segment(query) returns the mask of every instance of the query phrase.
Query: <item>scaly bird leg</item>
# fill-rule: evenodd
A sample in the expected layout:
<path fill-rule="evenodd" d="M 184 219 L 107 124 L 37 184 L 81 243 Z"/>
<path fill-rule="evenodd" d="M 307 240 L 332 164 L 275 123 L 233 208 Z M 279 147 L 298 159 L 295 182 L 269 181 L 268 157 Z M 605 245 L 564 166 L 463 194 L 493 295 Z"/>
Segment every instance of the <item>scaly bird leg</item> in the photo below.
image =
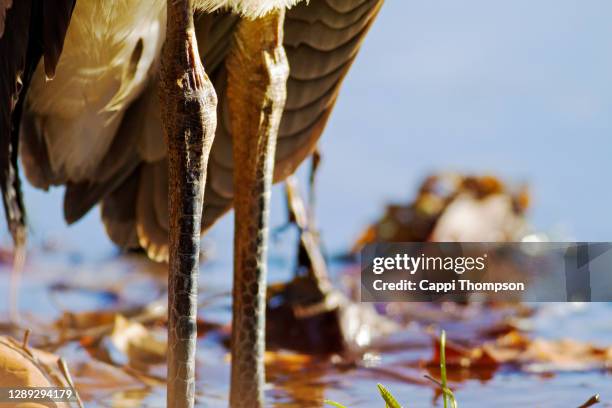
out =
<path fill-rule="evenodd" d="M 256 20 L 243 19 L 236 30 L 233 47 L 226 61 L 228 76 L 227 92 L 233 141 L 234 169 L 234 195 L 235 219 L 232 354 L 230 407 L 263 407 L 265 331 L 266 258 L 267 251 L 269 203 L 277 135 L 286 97 L 286 86 L 289 68 L 283 45 L 283 33 L 284 11 L 276 10 Z"/>
<path fill-rule="evenodd" d="M 205 72 L 199 56 L 193 21 L 193 0 L 167 0 L 167 36 L 162 55 L 160 100 L 168 150 L 169 168 L 169 263 L 168 328 L 168 383 L 167 406 L 181 408 L 194 406 L 197 291 L 201 219 L 208 157 L 216 129 L 216 111 L 217 99 L 213 86 Z"/>

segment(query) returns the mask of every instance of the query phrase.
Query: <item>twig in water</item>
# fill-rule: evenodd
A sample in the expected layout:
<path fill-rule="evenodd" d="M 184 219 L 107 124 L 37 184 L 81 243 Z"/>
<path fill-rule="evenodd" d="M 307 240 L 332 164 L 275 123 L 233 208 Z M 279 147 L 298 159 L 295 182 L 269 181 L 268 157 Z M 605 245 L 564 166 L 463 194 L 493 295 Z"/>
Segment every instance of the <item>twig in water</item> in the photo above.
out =
<path fill-rule="evenodd" d="M 27 352 L 29 354 L 31 354 L 29 350 L 29 339 L 31 332 L 31 330 L 30 329 L 26 329 L 24 333 L 23 341 L 22 342 L 22 346 L 23 350 Z"/>
<path fill-rule="evenodd" d="M 75 394 L 75 395 L 79 408 L 84 408 L 84 407 L 83 403 L 75 386 L 65 361 L 63 358 L 59 358 L 57 364 L 69 385 L 72 389 Z"/>
<path fill-rule="evenodd" d="M 599 394 L 596 394 L 591 397 L 584 403 L 577 408 L 587 408 L 599 403 L 600 402 L 600 398 Z"/>

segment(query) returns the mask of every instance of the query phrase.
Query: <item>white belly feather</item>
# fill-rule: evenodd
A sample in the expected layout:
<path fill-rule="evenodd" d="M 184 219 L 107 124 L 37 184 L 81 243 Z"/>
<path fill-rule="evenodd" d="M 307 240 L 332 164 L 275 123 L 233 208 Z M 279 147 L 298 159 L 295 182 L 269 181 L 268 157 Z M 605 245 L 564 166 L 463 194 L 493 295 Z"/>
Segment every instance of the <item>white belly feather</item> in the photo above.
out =
<path fill-rule="evenodd" d="M 160 52 L 165 34 L 165 2 L 158 0 L 153 1 L 131 0 L 82 0 L 77 2 L 67 34 L 63 52 L 53 80 L 47 82 L 41 69 L 35 74 L 28 94 L 27 109 L 35 115 L 47 143 L 51 167 L 56 174 L 62 174 L 72 181 L 82 181 L 88 178 L 108 149 L 126 108 L 142 91 L 152 66 Z M 137 65 L 129 63 L 140 54 Z"/>
<path fill-rule="evenodd" d="M 126 109 L 132 101 L 140 95 L 150 75 L 154 75 L 159 55 L 165 36 L 166 0 L 78 0 L 76 4 L 55 77 L 52 81 L 46 81 L 42 68 L 37 71 L 29 90 L 26 108 L 35 117 L 37 128 L 42 130 L 48 151 L 51 168 L 61 178 L 76 182 L 90 179 L 97 166 L 108 150 Z M 209 11 L 228 8 L 244 16 L 257 17 L 275 8 L 291 6 L 301 0 L 195 0 L 197 9 Z M 138 56 L 138 64 L 130 64 Z"/>
<path fill-rule="evenodd" d="M 273 9 L 288 8 L 298 3 L 303 0 L 195 0 L 196 7 L 204 11 L 213 11 L 219 9 L 231 9 L 236 13 L 251 18 L 260 17 Z"/>

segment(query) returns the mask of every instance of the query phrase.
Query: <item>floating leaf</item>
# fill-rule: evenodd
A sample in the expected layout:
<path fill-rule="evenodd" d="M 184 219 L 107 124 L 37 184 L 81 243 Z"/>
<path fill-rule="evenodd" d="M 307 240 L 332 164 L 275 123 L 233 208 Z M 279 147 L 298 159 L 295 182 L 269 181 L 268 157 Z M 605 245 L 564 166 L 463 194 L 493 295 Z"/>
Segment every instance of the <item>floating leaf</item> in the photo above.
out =
<path fill-rule="evenodd" d="M 464 347 L 454 343 L 447 343 L 446 348 L 446 367 L 483 368 L 497 367 L 501 365 L 511 365 L 520 367 L 522 370 L 531 372 L 582 371 L 597 369 L 605 369 L 612 361 L 612 348 L 599 347 L 589 343 L 566 339 L 559 340 L 531 339 L 515 330 L 497 339 L 470 347 Z M 433 366 L 439 364 L 441 344 L 437 343 L 436 353 L 429 365 Z"/>
<path fill-rule="evenodd" d="M 144 371 L 149 365 L 165 363 L 166 358 L 167 346 L 165 341 L 161 340 L 152 334 L 151 331 L 139 323 L 130 321 L 122 316 L 116 316 L 113 329 L 107 341 L 102 342 L 110 356 L 111 360 L 122 365 L 126 363 L 133 367 Z"/>

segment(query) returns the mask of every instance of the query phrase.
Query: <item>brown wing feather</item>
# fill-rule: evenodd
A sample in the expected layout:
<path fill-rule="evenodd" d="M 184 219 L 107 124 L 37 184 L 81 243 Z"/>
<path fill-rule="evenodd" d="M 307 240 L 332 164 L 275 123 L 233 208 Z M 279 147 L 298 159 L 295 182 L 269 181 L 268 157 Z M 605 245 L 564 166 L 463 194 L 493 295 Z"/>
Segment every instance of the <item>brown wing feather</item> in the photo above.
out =
<path fill-rule="evenodd" d="M 67 223 L 74 223 L 83 216 L 105 196 L 120 186 L 128 176 L 135 172 L 140 163 L 139 152 L 139 142 L 146 137 L 146 131 L 151 122 L 155 122 L 156 118 L 152 115 L 148 117 L 148 93 L 145 93 L 128 108 L 115 137 L 107 153 L 97 167 L 95 183 L 88 181 L 76 183 L 68 182 L 66 186 L 66 191 L 64 197 L 64 216 Z"/>
<path fill-rule="evenodd" d="M 47 0 L 43 2 L 28 0 L 1 0 L 0 5 L 0 183 L 8 225 L 14 240 L 20 244 L 25 238 L 25 213 L 17 164 L 19 144 L 19 130 L 24 100 L 33 72 L 43 55 L 48 73 L 53 73 L 61 52 L 65 35 L 74 5 L 74 0 Z"/>
<path fill-rule="evenodd" d="M 77 220 L 93 207 L 98 201 L 102 201 L 103 210 L 102 217 L 108 232 L 115 243 L 126 248 L 133 244 L 136 238 L 152 258 L 161 259 L 167 256 L 166 243 L 168 225 L 167 214 L 167 195 L 166 150 L 159 113 L 157 79 L 154 73 L 149 83 L 143 93 L 129 108 L 115 137 L 115 143 L 125 151 L 118 154 L 112 148 L 98 167 L 93 181 L 69 185 L 64 198 L 64 206 L 65 218 L 70 222 Z M 210 75 L 214 76 L 222 66 L 238 17 L 227 13 L 215 13 L 196 18 L 196 33 L 201 47 L 200 51 Z M 136 196 L 132 196 L 123 191 L 121 195 L 115 193 L 117 184 L 128 185 L 136 189 Z M 131 211 L 122 211 L 120 219 L 115 218 L 114 213 L 121 205 L 128 207 L 138 207 Z M 136 179 L 131 184 L 126 182 L 127 179 Z M 129 144 L 136 146 L 135 151 Z"/>
<path fill-rule="evenodd" d="M 158 208 L 165 207 L 165 213 L 164 218 L 167 218 L 167 202 L 168 198 L 167 189 L 167 173 L 165 172 L 166 166 L 163 160 L 152 164 L 145 164 L 142 169 L 136 208 L 136 229 L 140 246 L 146 250 L 150 258 L 157 261 L 163 261 L 168 259 L 168 249 L 167 245 L 168 233 L 168 226 L 164 227 L 164 222 L 160 222 Z"/>
<path fill-rule="evenodd" d="M 291 68 L 286 109 L 280 128 L 275 175 L 275 181 L 283 180 L 311 153 L 324 128 L 337 97 L 342 81 L 355 57 L 363 40 L 383 1 L 379 0 L 313 0 L 293 8 L 287 14 L 285 26 L 285 44 Z M 116 173 L 109 179 L 106 169 L 101 166 L 99 180 L 102 187 L 90 184 L 77 194 L 66 196 L 68 207 L 78 207 L 77 202 L 86 202 L 88 208 L 102 198 L 102 216 L 109 235 L 119 246 L 130 247 L 137 239 L 152 258 L 163 259 L 167 253 L 167 184 L 166 161 L 159 143 L 163 136 L 158 119 L 153 118 L 146 131 L 141 132 L 139 145 L 156 144 L 156 154 L 145 154 L 141 147 L 136 154 L 123 159 L 133 162 L 135 170 L 127 173 Z M 197 21 L 198 38 L 205 65 L 215 85 L 219 99 L 217 133 L 209 161 L 208 180 L 205 195 L 203 229 L 207 229 L 232 206 L 233 194 L 233 171 L 231 137 L 225 97 L 226 72 L 223 63 L 237 19 L 233 16 L 216 14 Z M 152 80 L 148 91 L 141 98 L 148 98 L 149 104 L 144 112 L 127 112 L 123 122 L 137 120 L 142 124 L 142 118 L 154 114 L 151 109 L 157 109 L 156 91 L 157 81 Z M 129 136 L 121 129 L 116 138 L 123 139 Z M 111 183 L 112 179 L 120 180 L 121 188 Z"/>
<path fill-rule="evenodd" d="M 116 189 L 105 196 L 101 206 L 101 215 L 107 233 L 111 240 L 124 249 L 134 249 L 139 248 L 139 244 L 136 229 L 136 204 L 138 197 L 138 185 L 140 181 L 140 168 L 137 168 L 131 177 L 126 178 L 124 182 Z M 130 205 L 125 204 L 130 203 Z"/>
<path fill-rule="evenodd" d="M 12 0 L 0 0 L 0 38 L 3 36 L 5 27 L 5 22 L 7 10 L 12 6 Z"/>
<path fill-rule="evenodd" d="M 2 6 L 3 10 L 3 34 L 0 38 L 0 186 L 2 190 L 3 200 L 8 226 L 15 242 L 21 243 L 25 237 L 25 217 L 15 152 L 18 140 L 14 128 L 14 123 L 19 123 L 15 116 L 19 116 L 21 109 L 19 102 L 19 97 L 28 81 L 26 69 L 29 45 L 30 25 L 32 10 L 32 5 L 30 1 L 21 1 L 14 4 L 6 3 Z"/>
<path fill-rule="evenodd" d="M 63 47 L 64 41 L 76 0 L 43 0 L 43 27 L 42 38 L 44 53 L 44 57 L 45 73 L 48 78 L 53 78 L 55 74 L 55 70 L 59 60 Z"/>
<path fill-rule="evenodd" d="M 369 28 L 384 0 L 312 0 L 292 8 L 286 15 L 284 43 L 290 66 L 286 107 L 280 126 L 276 157 L 275 181 L 280 181 L 295 171 L 297 167 L 312 151 L 324 128 L 335 102 L 343 80 L 351 65 Z M 218 216 L 231 207 L 232 187 L 232 173 L 231 138 L 228 117 L 221 83 L 219 110 L 218 129 L 209 164 L 209 176 L 205 196 L 204 228 L 210 227 L 216 220 Z M 209 212 L 208 199 L 213 193 L 217 198 L 224 197 L 226 202 L 218 200 Z"/>

